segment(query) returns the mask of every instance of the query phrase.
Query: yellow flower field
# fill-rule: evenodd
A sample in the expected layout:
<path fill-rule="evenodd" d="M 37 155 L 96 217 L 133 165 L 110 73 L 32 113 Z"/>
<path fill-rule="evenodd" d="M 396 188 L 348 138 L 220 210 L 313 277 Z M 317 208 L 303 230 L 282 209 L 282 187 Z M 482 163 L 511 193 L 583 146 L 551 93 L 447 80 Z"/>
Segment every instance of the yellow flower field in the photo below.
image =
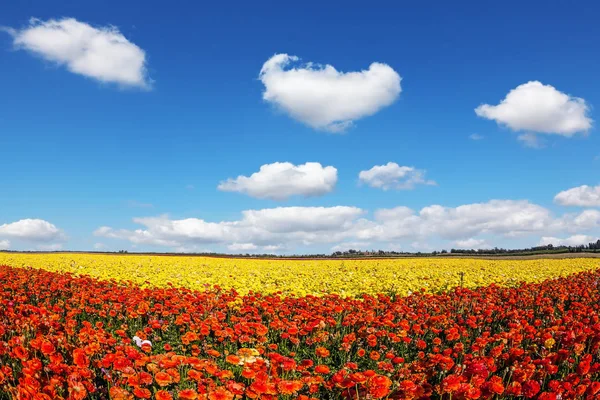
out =
<path fill-rule="evenodd" d="M 459 258 L 415 258 L 380 260 L 267 260 L 176 256 L 67 254 L 30 254 L 0 253 L 0 265 L 8 265 L 16 267 L 30 267 L 52 271 L 62 271 L 88 275 L 98 278 L 133 282 L 141 286 L 154 286 L 163 287 L 169 284 L 195 289 L 202 289 L 208 285 L 218 285 L 224 288 L 234 288 L 243 294 L 253 291 L 265 293 L 281 292 L 300 296 L 308 294 L 338 293 L 345 296 L 354 296 L 364 293 L 388 293 L 393 292 L 403 295 L 424 288 L 431 293 L 460 285 L 460 274 L 464 272 L 464 286 L 471 288 L 493 283 L 511 285 L 521 281 L 536 282 L 600 267 L 600 259 L 575 259 L 494 260 Z"/>

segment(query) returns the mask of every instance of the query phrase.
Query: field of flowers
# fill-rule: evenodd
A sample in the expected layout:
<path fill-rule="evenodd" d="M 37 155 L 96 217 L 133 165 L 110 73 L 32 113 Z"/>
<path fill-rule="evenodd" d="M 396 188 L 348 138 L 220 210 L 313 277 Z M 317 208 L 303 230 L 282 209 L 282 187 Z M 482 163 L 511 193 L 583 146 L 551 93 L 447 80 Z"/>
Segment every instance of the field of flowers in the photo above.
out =
<path fill-rule="evenodd" d="M 151 256 L 133 255 L 55 254 L 21 254 L 0 252 L 0 265 L 38 268 L 56 272 L 67 272 L 86 275 L 104 280 L 128 281 L 142 287 L 184 287 L 190 289 L 201 290 L 214 285 L 227 289 L 234 288 L 241 294 L 256 292 L 267 294 L 277 293 L 300 296 L 336 293 L 345 296 L 357 296 L 363 294 L 395 293 L 403 296 L 422 289 L 435 293 L 461 285 L 469 289 L 494 283 L 507 286 L 522 282 L 538 282 L 600 267 L 600 259 L 585 259 L 489 260 L 481 259 L 425 258 L 362 260 L 281 260 Z"/>
<path fill-rule="evenodd" d="M 435 259 L 348 261 L 274 261 L 165 257 L 62 255 L 31 256 L 0 253 L 0 399 L 158 399 L 162 400 L 313 399 L 600 399 L 600 260 L 589 259 L 518 261 Z M 457 287 L 460 271 L 465 271 L 464 287 Z M 168 272 L 181 276 L 168 286 Z M 327 286 L 317 280 L 335 277 Z M 182 278 L 191 273 L 193 280 Z"/>

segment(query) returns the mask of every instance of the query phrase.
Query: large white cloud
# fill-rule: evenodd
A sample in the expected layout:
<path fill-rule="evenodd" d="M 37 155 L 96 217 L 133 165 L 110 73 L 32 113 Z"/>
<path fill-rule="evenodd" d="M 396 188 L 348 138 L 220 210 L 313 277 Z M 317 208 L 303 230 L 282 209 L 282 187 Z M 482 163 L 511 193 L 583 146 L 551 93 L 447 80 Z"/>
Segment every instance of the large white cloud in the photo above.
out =
<path fill-rule="evenodd" d="M 393 162 L 389 162 L 384 165 L 377 165 L 368 170 L 361 171 L 359 174 L 359 181 L 375 188 L 386 190 L 390 189 L 403 190 L 413 189 L 417 184 L 436 185 L 435 181 L 425 179 L 425 171 L 417 169 L 413 167 L 405 166 L 401 166 Z"/>
<path fill-rule="evenodd" d="M 233 221 L 209 222 L 195 218 L 176 220 L 163 216 L 133 219 L 136 223 L 142 225 L 142 229 L 128 230 L 101 227 L 94 233 L 98 236 L 126 240 L 132 243 L 175 248 L 190 248 L 194 246 L 214 245 L 234 252 L 284 250 L 294 252 L 301 248 L 340 249 L 353 246 L 360 243 L 374 249 L 399 248 L 411 243 L 418 243 L 419 248 L 437 249 L 454 247 L 469 248 L 479 248 L 495 246 L 503 240 L 513 241 L 519 247 L 530 246 L 536 243 L 542 236 L 555 237 L 566 234 L 584 234 L 593 235 L 600 227 L 600 210 L 586 210 L 580 213 L 555 216 L 548 209 L 524 200 L 492 200 L 487 202 L 462 205 L 457 207 L 446 207 L 439 205 L 426 206 L 417 211 L 404 206 L 376 210 L 372 217 L 360 208 L 344 206 L 328 207 L 283 207 L 243 211 L 240 219 Z"/>
<path fill-rule="evenodd" d="M 284 200 L 292 196 L 298 195 L 306 197 L 319 196 L 331 192 L 337 183 L 337 169 L 332 166 L 323 167 L 320 163 L 310 162 L 297 166 L 288 162 L 274 162 L 276 163 L 262 165 L 258 171 L 250 176 L 238 176 L 235 180 L 231 178 L 219 184 L 218 189 L 223 191 L 240 192 L 256 198 L 279 200 Z"/>
<path fill-rule="evenodd" d="M 311 63 L 290 68 L 290 64 L 297 63 L 300 58 L 286 54 L 276 54 L 265 62 L 258 77 L 266 87 L 262 99 L 275 105 L 296 119 L 316 129 L 334 132 L 342 132 L 352 125 L 353 121 L 372 115 L 395 101 L 401 92 L 401 76 L 388 65 L 376 62 L 371 64 L 368 69 L 358 72 L 340 72 L 330 65 L 321 66 Z"/>
<path fill-rule="evenodd" d="M 514 237 L 557 229 L 563 226 L 562 221 L 553 217 L 548 209 L 524 200 L 492 200 L 485 203 L 478 203 L 463 205 L 454 208 L 435 205 L 424 207 L 418 213 L 406 207 L 376 210 L 374 223 L 366 224 L 357 231 L 357 235 L 362 239 L 369 240 L 388 241 L 404 238 L 428 238 L 437 237 L 453 241 L 474 238 L 478 235 L 487 234 L 505 237 Z"/>
<path fill-rule="evenodd" d="M 539 244 L 541 246 L 552 244 L 554 246 L 573 246 L 586 245 L 593 242 L 595 243 L 600 237 L 588 236 L 590 235 L 577 234 L 579 235 L 573 235 L 569 237 L 565 238 L 549 237 L 545 236 L 540 239 Z"/>
<path fill-rule="evenodd" d="M 600 185 L 594 187 L 586 185 L 576 187 L 563 191 L 562 191 L 555 196 L 554 201 L 558 204 L 566 206 L 595 207 L 600 207 Z"/>
<path fill-rule="evenodd" d="M 236 221 L 208 222 L 201 219 L 191 218 L 180 220 L 172 220 L 165 216 L 142 218 L 135 218 L 134 222 L 143 225 L 145 229 L 128 230 L 100 227 L 93 233 L 97 236 L 127 240 L 133 243 L 172 247 L 177 247 L 189 244 L 209 243 L 231 245 L 235 250 L 241 245 L 246 247 L 261 246 L 266 250 L 273 251 L 280 249 L 286 243 L 299 243 L 332 242 L 347 235 L 353 224 L 363 213 L 361 209 L 354 207 L 337 206 L 335 207 L 282 207 L 268 209 L 243 211 L 241 219 Z"/>
<path fill-rule="evenodd" d="M 571 96 L 559 91 L 551 85 L 545 85 L 538 81 L 530 81 L 511 90 L 503 100 L 497 105 L 482 104 L 474 110 L 478 116 L 495 121 L 499 124 L 504 125 L 515 131 L 523 131 L 528 132 L 518 138 L 528 146 L 539 146 L 539 142 L 534 139 L 536 133 L 561 135 L 565 137 L 570 137 L 578 133 L 586 133 L 592 126 L 593 121 L 588 115 L 589 108 L 584 99 Z"/>
<path fill-rule="evenodd" d="M 40 219 L 24 219 L 11 223 L 7 223 L 0 225 L 0 238 L 15 239 L 36 242 L 45 242 L 64 239 L 64 235 L 61 230 L 51 223 Z"/>
<path fill-rule="evenodd" d="M 65 18 L 57 20 L 53 19 L 45 21 L 31 18 L 30 25 L 21 29 L 7 29 L 13 37 L 14 46 L 29 51 L 49 61 L 65 66 L 69 71 L 104 82 L 116 83 L 121 86 L 137 87 L 146 89 L 150 88 L 150 81 L 147 75 L 146 66 L 146 58 L 144 50 L 131 42 L 114 26 L 95 27 L 72 18 Z"/>

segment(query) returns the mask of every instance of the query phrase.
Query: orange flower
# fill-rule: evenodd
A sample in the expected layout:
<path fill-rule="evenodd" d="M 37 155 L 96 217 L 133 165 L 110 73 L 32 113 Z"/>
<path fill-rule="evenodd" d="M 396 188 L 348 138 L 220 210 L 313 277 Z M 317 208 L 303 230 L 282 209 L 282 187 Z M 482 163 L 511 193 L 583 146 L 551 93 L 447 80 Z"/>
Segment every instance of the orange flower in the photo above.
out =
<path fill-rule="evenodd" d="M 292 381 L 288 380 L 281 380 L 277 385 L 278 390 L 280 394 L 286 395 L 290 395 L 297 392 L 297 391 L 301 389 L 303 385 L 302 382 L 293 380 Z"/>
<path fill-rule="evenodd" d="M 233 365 L 237 365 L 241 362 L 241 358 L 239 356 L 233 355 L 228 355 L 226 358 L 226 362 L 227 362 Z"/>
<path fill-rule="evenodd" d="M 109 392 L 109 393 L 111 400 L 133 400 L 133 395 L 131 395 L 128 391 L 123 388 L 116 386 L 112 386 Z"/>
<path fill-rule="evenodd" d="M 328 366 L 324 365 L 317 365 L 315 368 L 315 372 L 319 374 L 328 374 L 330 373 L 330 369 Z"/>
<path fill-rule="evenodd" d="M 85 353 L 86 352 L 82 349 L 77 348 L 73 352 L 73 360 L 74 364 L 81 368 L 86 367 L 89 365 L 89 359 Z"/>
<path fill-rule="evenodd" d="M 187 400 L 195 400 L 199 397 L 196 391 L 192 389 L 185 389 L 178 392 L 178 399 Z"/>
<path fill-rule="evenodd" d="M 317 357 L 323 357 L 321 358 L 329 357 L 330 353 L 331 352 L 327 349 L 323 347 L 317 347 L 315 351 Z"/>
<path fill-rule="evenodd" d="M 223 388 L 219 388 L 210 392 L 209 391 L 208 398 L 210 400 L 233 400 L 234 396 L 234 394 L 227 390 Z"/>
<path fill-rule="evenodd" d="M 165 372 L 162 371 L 155 374 L 154 379 L 157 384 L 162 387 L 167 386 L 173 382 L 173 380 L 172 376 Z"/>
<path fill-rule="evenodd" d="M 164 390 L 158 390 L 160 391 L 156 392 L 155 397 L 156 400 L 173 400 L 173 396 L 168 392 Z"/>
<path fill-rule="evenodd" d="M 151 391 L 145 388 L 138 388 L 140 387 L 133 389 L 133 393 L 137 398 L 146 399 L 150 399 L 151 397 Z"/>

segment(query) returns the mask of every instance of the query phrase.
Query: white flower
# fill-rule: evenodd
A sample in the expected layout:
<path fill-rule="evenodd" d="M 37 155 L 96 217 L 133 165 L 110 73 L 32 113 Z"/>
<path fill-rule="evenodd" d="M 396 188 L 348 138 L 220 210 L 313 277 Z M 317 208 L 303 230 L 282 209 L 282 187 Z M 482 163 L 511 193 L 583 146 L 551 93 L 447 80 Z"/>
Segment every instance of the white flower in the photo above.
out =
<path fill-rule="evenodd" d="M 141 348 L 144 344 L 148 344 L 148 345 L 152 346 L 152 345 L 151 341 L 147 340 L 143 340 L 137 336 L 134 336 L 132 339 L 135 343 L 137 346 Z"/>

